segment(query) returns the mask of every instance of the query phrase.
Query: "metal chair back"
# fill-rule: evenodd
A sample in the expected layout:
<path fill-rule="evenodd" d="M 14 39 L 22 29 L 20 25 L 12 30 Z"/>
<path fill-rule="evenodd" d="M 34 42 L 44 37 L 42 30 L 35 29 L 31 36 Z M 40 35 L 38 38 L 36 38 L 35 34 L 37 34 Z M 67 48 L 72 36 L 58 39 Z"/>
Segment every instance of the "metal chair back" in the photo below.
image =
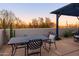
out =
<path fill-rule="evenodd" d="M 41 47 L 42 45 L 42 40 L 38 39 L 34 40 L 30 40 L 27 45 L 27 48 L 31 50 L 37 49 Z"/>
<path fill-rule="evenodd" d="M 42 41 L 41 39 L 37 39 L 35 40 L 30 40 L 27 45 L 27 53 L 28 57 L 29 55 L 40 54 L 41 57 L 41 53 Z M 39 51 L 29 53 L 31 52 L 28 50 L 37 50 L 35 49 L 39 49 Z"/>

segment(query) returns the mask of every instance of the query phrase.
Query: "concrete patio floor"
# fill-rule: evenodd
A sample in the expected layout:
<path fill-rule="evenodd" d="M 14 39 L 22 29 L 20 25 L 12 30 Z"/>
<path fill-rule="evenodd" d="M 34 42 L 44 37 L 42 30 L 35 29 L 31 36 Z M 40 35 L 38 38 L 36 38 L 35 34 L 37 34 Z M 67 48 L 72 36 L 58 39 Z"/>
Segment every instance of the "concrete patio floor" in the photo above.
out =
<path fill-rule="evenodd" d="M 42 50 L 42 56 L 79 56 L 79 42 L 74 42 L 74 40 L 73 42 L 74 38 L 61 38 L 63 39 L 56 42 L 57 46 L 57 49 L 55 49 L 53 43 L 50 51 L 51 52 L 46 51 L 43 47 Z M 0 49 L 0 56 L 10 56 L 11 54 L 11 46 L 5 45 Z M 24 56 L 24 49 L 23 48 L 21 49 L 17 49 L 15 56 Z M 48 44 L 47 47 L 48 49 Z"/>

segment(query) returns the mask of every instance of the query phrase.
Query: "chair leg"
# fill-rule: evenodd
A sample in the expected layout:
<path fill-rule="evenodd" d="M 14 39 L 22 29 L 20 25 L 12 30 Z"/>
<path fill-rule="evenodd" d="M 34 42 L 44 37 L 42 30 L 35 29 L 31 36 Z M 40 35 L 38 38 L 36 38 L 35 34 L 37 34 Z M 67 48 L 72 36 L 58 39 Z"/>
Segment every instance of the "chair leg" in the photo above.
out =
<path fill-rule="evenodd" d="M 46 42 L 44 44 L 46 49 Z"/>
<path fill-rule="evenodd" d="M 51 43 L 49 43 L 49 51 L 51 48 Z"/>
<path fill-rule="evenodd" d="M 25 57 L 26 55 L 26 46 L 25 48 Z"/>
<path fill-rule="evenodd" d="M 40 49 L 40 57 L 41 55 L 41 47 Z"/>
<path fill-rule="evenodd" d="M 54 42 L 55 48 L 56 49 L 57 49 L 56 42 Z"/>
<path fill-rule="evenodd" d="M 29 51 L 27 46 L 27 48 L 27 55 L 28 57 L 28 53 Z"/>

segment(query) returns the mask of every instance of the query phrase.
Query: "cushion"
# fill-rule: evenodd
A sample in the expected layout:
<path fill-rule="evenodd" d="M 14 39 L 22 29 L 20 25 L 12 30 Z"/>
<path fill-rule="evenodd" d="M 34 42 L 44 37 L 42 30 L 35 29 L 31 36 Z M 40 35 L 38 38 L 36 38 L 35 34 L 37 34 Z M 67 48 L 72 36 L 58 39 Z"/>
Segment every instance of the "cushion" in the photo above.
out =
<path fill-rule="evenodd" d="M 49 39 L 51 39 L 51 42 L 55 42 L 55 35 L 51 34 L 49 35 Z"/>
<path fill-rule="evenodd" d="M 79 35 L 74 35 L 74 37 L 79 38 Z"/>

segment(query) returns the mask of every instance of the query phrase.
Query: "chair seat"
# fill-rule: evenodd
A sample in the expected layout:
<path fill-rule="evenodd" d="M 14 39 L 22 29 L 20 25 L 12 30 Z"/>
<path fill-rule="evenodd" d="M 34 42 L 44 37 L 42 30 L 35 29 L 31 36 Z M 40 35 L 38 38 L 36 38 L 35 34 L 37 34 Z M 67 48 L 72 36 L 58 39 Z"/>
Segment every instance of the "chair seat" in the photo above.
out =
<path fill-rule="evenodd" d="M 56 41 L 51 41 L 51 39 L 48 39 L 48 40 L 44 42 L 49 43 L 54 43 Z"/>

